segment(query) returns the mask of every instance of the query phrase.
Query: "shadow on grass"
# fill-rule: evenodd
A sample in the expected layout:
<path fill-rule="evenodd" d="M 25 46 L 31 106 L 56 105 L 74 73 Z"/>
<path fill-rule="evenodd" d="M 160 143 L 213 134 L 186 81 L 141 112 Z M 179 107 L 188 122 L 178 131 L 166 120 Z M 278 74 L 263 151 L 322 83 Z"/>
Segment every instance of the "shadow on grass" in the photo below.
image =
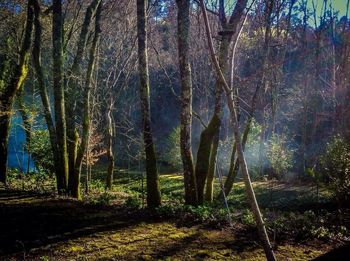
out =
<path fill-rule="evenodd" d="M 336 260 L 338 261 L 345 260 L 350 260 L 350 243 L 348 243 L 338 248 L 334 249 L 327 253 L 319 257 L 314 259 L 316 261 Z"/>
<path fill-rule="evenodd" d="M 81 202 L 65 199 L 55 199 L 47 195 L 38 194 L 27 192 L 0 190 L 0 256 L 9 255 L 20 252 L 24 252 L 34 248 L 42 247 L 50 244 L 77 238 L 83 236 L 105 231 L 116 230 L 131 226 L 147 220 L 148 223 L 157 222 L 145 213 L 139 211 L 118 207 L 112 207 L 84 204 Z"/>

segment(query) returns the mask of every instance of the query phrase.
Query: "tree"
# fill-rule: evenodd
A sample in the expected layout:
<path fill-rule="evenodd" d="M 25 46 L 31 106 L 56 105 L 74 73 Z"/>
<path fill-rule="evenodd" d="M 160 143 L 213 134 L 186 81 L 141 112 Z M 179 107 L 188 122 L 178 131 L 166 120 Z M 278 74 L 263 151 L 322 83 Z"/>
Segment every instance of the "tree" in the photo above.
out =
<path fill-rule="evenodd" d="M 242 140 L 242 147 L 243 151 L 247 142 L 257 104 L 261 88 L 265 91 L 266 87 L 266 76 L 268 68 L 269 57 L 270 51 L 269 44 L 271 40 L 271 28 L 272 18 L 271 20 L 274 4 L 274 0 L 270 1 L 267 1 L 265 7 L 264 22 L 264 41 L 262 51 L 263 58 L 261 64 L 261 69 L 258 76 L 258 82 L 256 85 L 254 93 L 251 101 L 251 105 L 248 117 L 246 121 L 245 127 L 243 131 Z M 224 186 L 224 192 L 227 196 L 232 189 L 235 180 L 238 173 L 239 167 L 239 160 L 236 156 L 236 143 L 234 143 L 232 150 L 231 157 L 231 161 L 229 171 Z M 264 133 L 264 126 L 260 132 Z M 259 153 L 259 157 L 261 157 L 262 153 Z"/>
<path fill-rule="evenodd" d="M 78 143 L 79 136 L 78 131 L 76 126 L 77 118 L 77 108 L 78 91 L 81 80 L 82 73 L 81 70 L 84 54 L 87 44 L 89 32 L 89 29 L 93 16 L 101 2 L 101 0 L 92 0 L 90 4 L 87 8 L 84 19 L 81 29 L 77 44 L 77 49 L 74 57 L 73 62 L 67 76 L 68 80 L 66 93 L 67 95 L 65 99 L 66 103 L 67 119 L 67 141 L 69 173 L 69 178 L 68 182 L 70 193 L 73 193 L 73 190 L 76 190 L 76 180 L 75 182 L 76 169 L 79 169 L 79 166 L 76 166 L 77 161 L 78 148 L 79 144 Z M 84 86 L 86 89 L 86 81 Z M 78 163 L 78 165 L 82 163 Z"/>
<path fill-rule="evenodd" d="M 32 54 L 33 63 L 34 69 L 38 84 L 40 97 L 42 102 L 44 116 L 48 130 L 50 143 L 53 156 L 53 162 L 56 175 L 57 189 L 60 190 L 62 179 L 60 176 L 65 174 L 61 172 L 61 162 L 58 148 L 57 139 L 56 129 L 52 115 L 50 102 L 45 81 L 45 78 L 42 66 L 41 57 L 42 28 L 40 17 L 41 17 L 41 10 L 39 2 L 36 0 L 34 3 L 34 8 L 35 16 L 34 23 L 35 33 Z"/>
<path fill-rule="evenodd" d="M 89 135 L 90 131 L 91 119 L 91 82 L 95 66 L 96 58 L 97 47 L 99 40 L 101 31 L 100 24 L 102 5 L 102 1 L 99 1 L 96 13 L 95 22 L 95 28 L 94 37 L 90 48 L 88 66 L 85 79 L 84 109 L 83 110 L 83 128 L 81 141 L 74 166 L 74 170 L 73 179 L 71 187 L 71 192 L 72 196 L 78 199 L 81 199 L 80 190 L 80 180 L 82 163 L 85 152 L 88 146 Z"/>
<path fill-rule="evenodd" d="M 150 113 L 150 96 L 149 77 L 148 66 L 147 43 L 147 33 L 146 26 L 147 22 L 146 7 L 146 0 L 137 0 L 137 27 L 138 49 L 139 71 L 140 89 L 139 87 L 142 119 L 142 124 L 144 144 L 146 159 L 147 192 L 147 203 L 148 207 L 157 207 L 161 204 L 161 200 L 156 156 L 151 127 Z"/>
<path fill-rule="evenodd" d="M 106 140 L 107 146 L 107 155 L 109 163 L 108 165 L 106 183 L 106 188 L 108 189 L 112 189 L 113 179 L 114 165 L 115 158 L 114 160 L 113 145 L 114 130 L 113 127 L 113 121 L 112 117 L 113 105 L 114 104 L 113 99 L 111 99 L 107 111 L 107 116 L 106 114 L 107 122 Z"/>
<path fill-rule="evenodd" d="M 10 123 L 12 111 L 12 107 L 14 102 L 14 97 L 18 91 L 23 85 L 28 73 L 28 63 L 30 55 L 30 51 L 32 38 L 33 23 L 34 17 L 34 0 L 29 0 L 27 7 L 27 16 L 25 30 L 21 48 L 19 53 L 19 57 L 18 61 L 15 65 L 13 71 L 12 76 L 7 84 L 5 77 L 9 76 L 6 74 L 7 70 L 4 70 L 5 74 L 1 74 L 0 97 L 0 182 L 7 184 L 7 168 L 8 140 L 10 128 Z"/>
<path fill-rule="evenodd" d="M 181 155 L 183 164 L 185 193 L 185 203 L 191 205 L 198 205 L 198 199 L 196 179 L 194 169 L 192 153 L 191 136 L 192 114 L 192 89 L 191 70 L 189 60 L 189 53 L 190 49 L 189 44 L 189 32 L 190 22 L 189 18 L 190 8 L 190 0 L 178 0 L 176 1 L 178 8 L 178 31 L 177 35 L 178 39 L 178 47 L 179 63 L 181 83 L 181 108 L 180 123 L 181 121 L 180 130 L 180 141 Z"/>
<path fill-rule="evenodd" d="M 208 18 L 205 5 L 203 0 L 201 0 L 200 3 L 201 9 L 203 14 L 206 31 L 208 42 L 211 58 L 215 68 L 215 70 L 223 85 L 224 90 L 226 95 L 229 109 L 232 120 L 232 125 L 234 137 L 236 141 L 236 148 L 240 164 L 244 179 L 248 201 L 251 207 L 257 226 L 259 235 L 262 241 L 266 257 L 270 261 L 276 260 L 273 250 L 271 246 L 267 232 L 265 226 L 255 195 L 252 185 L 246 161 L 244 155 L 241 140 L 237 117 L 234 101 L 231 95 L 232 91 L 226 81 L 224 76 L 222 72 L 214 50 L 210 27 L 208 22 Z M 239 2 L 236 4 L 240 4 Z"/>
<path fill-rule="evenodd" d="M 53 48 L 52 52 L 53 58 L 53 66 L 52 70 L 53 76 L 54 104 L 55 116 L 56 136 L 59 165 L 58 173 L 56 173 L 57 177 L 57 188 L 60 193 L 66 193 L 68 182 L 68 164 L 67 143 L 65 105 L 64 90 L 63 75 L 63 25 L 62 2 L 61 0 L 53 0 L 52 9 L 53 14 L 52 17 L 52 34 Z"/>
<path fill-rule="evenodd" d="M 238 41 L 240 32 L 239 26 L 244 26 L 241 22 L 247 3 L 247 0 L 238 1 L 235 6 L 230 17 L 229 21 L 227 21 L 225 10 L 225 0 L 219 0 L 219 18 L 221 27 L 221 31 L 219 33 L 221 39 L 218 58 L 220 67 L 222 72 L 226 76 L 228 72 L 229 49 L 233 36 L 237 35 L 234 41 Z M 213 128 L 217 129 L 202 142 L 208 142 L 213 144 L 208 148 L 207 156 L 203 160 L 210 162 L 202 171 L 202 174 L 197 174 L 198 176 L 202 176 L 207 179 L 205 196 L 207 201 L 211 202 L 213 198 L 213 188 L 214 176 L 216 165 L 216 160 L 218 148 L 222 113 L 222 83 L 218 77 L 215 84 L 215 105 L 214 114 L 208 126 L 208 129 L 211 124 L 215 124 Z M 237 85 L 235 88 L 235 93 L 239 93 L 237 91 Z M 203 193 L 204 186 L 199 193 Z M 197 162 L 197 165 L 204 165 L 198 162 Z M 234 46 L 237 43 L 233 43 Z"/>

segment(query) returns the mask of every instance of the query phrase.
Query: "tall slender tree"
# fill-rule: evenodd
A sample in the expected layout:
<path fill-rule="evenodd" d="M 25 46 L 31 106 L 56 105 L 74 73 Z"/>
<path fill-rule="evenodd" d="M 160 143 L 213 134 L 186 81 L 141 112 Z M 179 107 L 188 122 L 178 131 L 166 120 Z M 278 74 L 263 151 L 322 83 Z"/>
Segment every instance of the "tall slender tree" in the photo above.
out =
<path fill-rule="evenodd" d="M 66 94 L 68 95 L 65 97 L 66 107 L 67 131 L 67 147 L 69 172 L 68 183 L 70 194 L 74 188 L 73 189 L 74 184 L 75 168 L 78 150 L 78 143 L 79 137 L 77 128 L 76 123 L 77 119 L 76 114 L 77 116 L 76 106 L 80 81 L 82 76 L 81 67 L 82 62 L 84 58 L 84 53 L 86 48 L 89 32 L 89 28 L 95 12 L 101 1 L 102 0 L 92 0 L 90 4 L 87 8 L 85 14 L 84 20 L 81 29 L 80 34 L 78 39 L 77 48 L 71 67 L 68 72 Z"/>
<path fill-rule="evenodd" d="M 178 49 L 181 85 L 181 111 L 180 120 L 181 124 L 180 135 L 180 147 L 183 166 L 185 193 L 185 203 L 191 205 L 197 205 L 198 203 L 197 186 L 193 163 L 191 139 L 192 111 L 192 88 L 191 69 L 189 61 L 189 53 L 190 49 L 189 42 L 189 34 L 190 20 L 189 16 L 190 12 L 190 0 L 177 0 L 178 14 L 178 31 L 177 35 L 178 39 Z"/>
<path fill-rule="evenodd" d="M 147 203 L 148 207 L 157 207 L 161 204 L 161 200 L 159 182 L 159 177 L 157 169 L 157 164 L 155 148 L 154 146 L 151 125 L 150 96 L 149 76 L 148 67 L 147 42 L 147 29 L 146 0 L 137 0 L 137 27 L 138 49 L 139 75 L 140 85 L 139 91 L 140 93 L 140 99 L 142 119 L 142 123 L 144 146 L 146 157 L 147 198 Z"/>
<path fill-rule="evenodd" d="M 95 31 L 93 40 L 90 48 L 88 66 L 85 79 L 84 109 L 83 110 L 83 130 L 82 134 L 81 143 L 79 147 L 74 168 L 74 173 L 71 190 L 72 196 L 78 199 L 81 199 L 80 188 L 80 180 L 82 164 L 83 159 L 85 152 L 88 148 L 88 144 L 89 136 L 91 126 L 91 94 L 92 78 L 95 66 L 97 47 L 99 41 L 101 30 L 100 21 L 101 19 L 102 1 L 99 2 L 96 13 L 95 22 Z"/>
<path fill-rule="evenodd" d="M 63 25 L 62 0 L 53 0 L 52 9 L 53 14 L 52 16 L 53 20 L 52 24 L 53 58 L 53 78 L 54 100 L 55 122 L 58 157 L 60 164 L 59 174 L 57 174 L 57 188 L 60 193 L 64 193 L 67 191 L 68 179 L 68 162 L 66 136 L 67 138 L 66 131 L 65 104 L 64 95 L 63 72 Z"/>
<path fill-rule="evenodd" d="M 35 0 L 34 7 L 35 16 L 34 23 L 35 32 L 34 37 L 33 47 L 32 54 L 34 69 L 38 84 L 39 92 L 41 99 L 43 107 L 43 112 L 46 123 L 48 129 L 51 147 L 53 155 L 54 162 L 54 166 L 56 174 L 57 187 L 59 187 L 58 183 L 61 179 L 59 176 L 61 175 L 60 158 L 58 150 L 56 135 L 56 130 L 51 110 L 50 100 L 48 94 L 43 70 L 41 60 L 41 48 L 42 36 L 41 13 L 41 8 L 39 2 Z"/>

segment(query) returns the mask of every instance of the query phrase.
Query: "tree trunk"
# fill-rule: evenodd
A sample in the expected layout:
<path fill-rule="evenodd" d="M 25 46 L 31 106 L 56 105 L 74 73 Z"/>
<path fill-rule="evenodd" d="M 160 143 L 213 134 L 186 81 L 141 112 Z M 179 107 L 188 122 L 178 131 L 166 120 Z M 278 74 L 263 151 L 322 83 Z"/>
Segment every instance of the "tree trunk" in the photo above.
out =
<path fill-rule="evenodd" d="M 83 157 L 85 152 L 88 148 L 89 135 L 90 131 L 91 119 L 91 82 L 94 70 L 95 63 L 96 57 L 97 45 L 99 41 L 101 31 L 100 24 L 102 6 L 102 2 L 100 2 L 97 8 L 95 22 L 95 32 L 89 55 L 89 59 L 86 77 L 85 84 L 84 110 L 83 113 L 83 129 L 80 147 L 79 147 L 74 167 L 74 173 L 71 190 L 71 194 L 73 198 L 81 199 L 80 186 L 80 182 L 81 172 Z"/>
<path fill-rule="evenodd" d="M 106 188 L 110 190 L 112 189 L 113 180 L 114 164 L 113 144 L 113 127 L 112 114 L 112 110 L 113 102 L 111 101 L 107 114 L 107 127 L 108 125 L 106 138 L 107 140 L 107 155 L 109 164 L 108 165 L 107 175 L 106 184 Z"/>
<path fill-rule="evenodd" d="M 13 75 L 8 84 L 0 94 L 0 182 L 7 184 L 7 169 L 8 143 L 8 139 L 10 131 L 10 124 L 12 109 L 14 98 L 20 87 L 23 85 L 28 73 L 28 63 L 30 52 L 32 33 L 33 27 L 34 11 L 33 3 L 34 5 L 34 0 L 28 0 L 27 15 L 26 26 L 25 28 L 24 37 L 20 51 L 19 57 L 19 61 L 16 65 L 14 69 Z"/>
<path fill-rule="evenodd" d="M 57 147 L 58 155 L 60 163 L 60 167 L 59 171 L 57 175 L 57 189 L 60 194 L 66 193 L 67 189 L 68 177 L 68 162 L 66 138 L 66 130 L 65 107 L 64 93 L 63 76 L 63 25 L 62 4 L 62 0 L 53 0 L 52 8 L 53 16 L 52 30 L 53 50 L 53 73 L 54 105 L 55 113 L 56 133 Z"/>
<path fill-rule="evenodd" d="M 12 106 L 8 107 L 9 106 L 4 106 L 4 102 L 2 100 L 1 102 L 1 106 L 0 125 L 0 182 L 4 183 L 6 186 L 7 182 L 7 167 L 8 145 L 8 140 L 10 129 L 10 111 L 12 111 Z"/>
<path fill-rule="evenodd" d="M 219 144 L 220 133 L 221 132 L 217 131 L 214 136 L 213 138 L 211 151 L 209 161 L 209 165 L 207 177 L 205 192 L 204 198 L 206 202 L 213 202 L 214 184 L 215 169 L 216 167 L 217 162 L 216 161 L 218 148 Z"/>
<path fill-rule="evenodd" d="M 32 53 L 34 69 L 38 82 L 39 91 L 43 106 L 44 117 L 46 122 L 49 133 L 51 147 L 53 155 L 56 178 L 57 182 L 61 179 L 59 177 L 60 173 L 60 164 L 58 149 L 57 145 L 56 132 L 51 111 L 51 107 L 48 96 L 45 81 L 41 63 L 41 44 L 42 28 L 40 20 L 40 13 L 41 15 L 40 5 L 37 0 L 35 0 L 34 5 L 35 18 L 34 20 L 35 34 Z M 57 184 L 57 189 L 59 188 L 58 183 Z"/>
<path fill-rule="evenodd" d="M 81 77 L 81 64 L 84 57 L 84 52 L 86 47 L 89 29 L 93 17 L 93 13 L 97 10 L 96 9 L 102 0 L 92 0 L 86 11 L 84 19 L 80 33 L 79 38 L 77 45 L 77 50 L 71 67 L 69 72 L 68 83 L 68 87 L 66 91 L 66 108 L 67 130 L 67 148 L 68 156 L 69 176 L 68 185 L 70 192 L 73 188 L 75 167 L 77 157 L 79 136 L 78 131 L 76 125 L 76 102 L 78 94 L 79 84 Z"/>
<path fill-rule="evenodd" d="M 225 11 L 225 5 L 224 0 L 220 0 L 219 3 L 219 18 L 221 26 L 222 31 L 218 33 L 222 36 L 220 45 L 219 58 L 219 64 L 222 72 L 225 77 L 227 76 L 229 55 L 229 49 L 233 36 L 237 36 L 233 45 L 234 49 L 241 31 L 237 30 L 240 23 L 241 18 L 244 13 L 244 7 L 242 8 L 244 1 L 238 4 L 233 11 L 229 21 L 227 21 Z M 216 131 L 211 140 L 212 144 L 210 153 L 210 157 L 208 158 L 209 164 L 207 169 L 206 196 L 207 201 L 211 202 L 213 198 L 213 187 L 214 177 L 216 166 L 216 159 L 220 136 L 220 131 L 221 121 L 219 121 L 219 125 Z M 223 90 L 219 77 L 216 82 L 215 95 L 215 108 L 214 115 L 220 119 L 222 112 L 222 94 Z M 236 89 L 237 94 L 239 89 Z M 214 120 L 214 117 L 210 120 Z"/>
<path fill-rule="evenodd" d="M 207 202 L 212 202 L 213 196 L 213 188 L 214 178 L 216 163 L 217 152 L 219 143 L 220 129 L 221 124 L 222 104 L 222 88 L 221 83 L 219 79 L 217 79 L 215 93 L 215 109 L 214 114 L 211 120 L 211 122 L 215 120 L 216 116 L 219 119 L 217 128 L 215 132 L 212 136 L 210 141 L 212 145 L 210 148 L 210 156 L 205 160 L 209 162 L 207 169 L 205 170 L 207 179 L 206 186 L 206 192 L 205 198 Z M 229 48 L 231 40 L 235 30 L 235 26 L 231 25 L 230 34 L 224 36 L 220 45 L 219 61 L 220 67 L 224 75 L 226 76 L 228 67 Z M 222 27 L 226 29 L 227 25 L 225 25 Z M 197 160 L 197 164 L 199 163 Z"/>
<path fill-rule="evenodd" d="M 181 156 L 183 164 L 183 169 L 185 193 L 185 203 L 189 205 L 198 205 L 198 200 L 196 180 L 193 163 L 191 138 L 192 120 L 192 89 L 191 70 L 189 60 L 189 53 L 190 49 L 189 44 L 189 34 L 190 20 L 189 16 L 190 8 L 190 0 L 178 0 L 176 1 L 178 8 L 178 31 L 177 35 L 178 39 L 178 46 L 179 64 L 181 83 L 181 111 L 180 120 L 181 124 L 180 135 L 180 142 Z"/>
<path fill-rule="evenodd" d="M 259 177 L 262 178 L 263 178 L 264 174 L 264 158 L 265 142 L 266 124 L 267 119 L 266 118 L 266 110 L 264 107 L 263 112 L 263 121 L 259 137 L 259 146 L 258 159 L 259 173 Z"/>
<path fill-rule="evenodd" d="M 146 26 L 147 22 L 146 11 L 146 0 L 137 0 L 137 26 L 138 48 L 139 73 L 140 85 L 140 98 L 142 118 L 143 134 L 146 159 L 147 194 L 147 203 L 148 207 L 157 207 L 161 204 L 161 200 L 159 184 L 159 178 L 157 168 L 157 162 L 151 127 L 150 106 L 150 97 L 149 78 L 148 67 L 147 44 L 147 33 Z"/>
<path fill-rule="evenodd" d="M 232 119 L 232 126 L 235 140 L 236 140 L 237 155 L 239 160 L 243 175 L 249 204 L 251 205 L 251 209 L 253 213 L 257 226 L 260 237 L 262 241 L 266 256 L 269 261 L 276 260 L 268 236 L 265 226 L 255 195 L 250 178 L 248 169 L 243 151 L 237 118 L 234 101 L 232 98 L 231 91 L 232 91 L 227 83 L 223 74 L 220 68 L 220 66 L 215 54 L 213 43 L 211 36 L 211 30 L 209 24 L 205 5 L 203 0 L 200 0 L 201 9 L 204 17 L 205 27 L 212 61 L 215 67 L 215 70 L 217 74 L 217 77 L 221 79 L 226 96 L 228 105 Z M 237 1 L 237 5 L 243 3 Z M 245 7 L 247 3 L 245 0 Z"/>
<path fill-rule="evenodd" d="M 214 135 L 217 134 L 220 123 L 220 119 L 215 113 L 214 116 L 207 128 L 201 133 L 200 142 L 197 155 L 197 161 L 195 170 L 195 174 L 197 185 L 198 204 L 202 205 L 204 201 L 204 190 L 205 184 L 207 177 L 208 172 L 210 155 L 211 151 L 212 143 Z"/>

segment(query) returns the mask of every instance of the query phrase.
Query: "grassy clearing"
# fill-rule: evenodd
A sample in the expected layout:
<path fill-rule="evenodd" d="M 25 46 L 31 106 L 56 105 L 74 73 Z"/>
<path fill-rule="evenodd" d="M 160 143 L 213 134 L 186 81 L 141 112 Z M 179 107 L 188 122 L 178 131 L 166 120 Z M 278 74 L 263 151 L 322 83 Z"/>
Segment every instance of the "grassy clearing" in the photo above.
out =
<path fill-rule="evenodd" d="M 40 194 L 29 192 L 0 193 L 0 210 L 7 215 L 1 217 L 1 226 L 6 228 L 0 238 L 0 245 L 5 246 L 0 253 L 0 257 L 17 259 L 25 254 L 28 259 L 41 260 L 220 260 L 264 260 L 264 254 L 257 239 L 253 217 L 246 202 L 243 182 L 237 182 L 228 198 L 233 227 L 229 226 L 227 211 L 220 197 L 212 204 L 195 208 L 183 205 L 183 177 L 179 174 L 164 174 L 159 177 L 162 191 L 163 206 L 152 212 L 145 209 L 145 177 L 137 171 L 127 173 L 123 171 L 116 173 L 112 191 L 105 191 L 104 178 L 105 174 L 101 171 L 93 174 L 94 179 L 89 186 L 89 195 L 85 194 L 82 202 L 46 194 L 50 189 L 42 189 Z M 335 209 L 331 194 L 322 187 L 317 195 L 314 186 L 270 181 L 253 183 L 257 198 L 263 212 L 272 242 L 276 249 L 277 256 L 282 260 L 309 260 L 321 255 L 334 248 L 349 241 L 349 210 L 341 212 Z M 19 180 L 13 179 L 11 187 L 21 189 L 23 185 L 29 191 L 41 178 L 34 182 L 27 180 Z M 52 188 L 52 181 L 44 179 L 45 188 Z M 215 183 L 215 193 L 219 195 L 219 184 Z"/>
<path fill-rule="evenodd" d="M 264 260 L 264 254 L 256 238 L 256 230 L 248 230 L 238 223 L 233 228 L 213 229 L 202 225 L 184 226 L 179 226 L 175 220 L 161 218 L 139 211 L 111 206 L 100 207 L 66 199 L 52 198 L 42 195 L 0 191 L 0 209 L 5 211 L 5 215 L 0 218 L 4 229 L 0 237 L 0 260 L 20 260 L 24 258 L 28 260 Z M 314 246 L 309 246 L 288 243 L 279 245 L 276 249 L 277 256 L 281 261 L 290 258 L 294 260 L 308 260 L 319 256 L 328 251 L 329 247 L 326 243 L 320 251 Z"/>

